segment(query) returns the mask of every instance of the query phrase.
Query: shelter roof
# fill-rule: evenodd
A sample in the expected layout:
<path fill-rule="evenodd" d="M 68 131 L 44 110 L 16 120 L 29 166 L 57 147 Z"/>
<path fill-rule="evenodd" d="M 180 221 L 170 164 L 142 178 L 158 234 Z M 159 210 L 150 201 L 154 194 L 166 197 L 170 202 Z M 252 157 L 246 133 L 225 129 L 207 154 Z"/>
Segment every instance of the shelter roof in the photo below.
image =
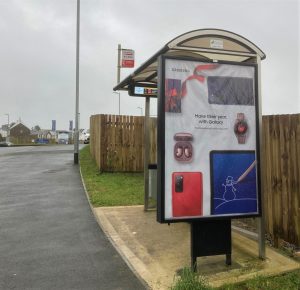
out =
<path fill-rule="evenodd" d="M 200 29 L 185 33 L 177 37 L 170 41 L 162 48 L 139 67 L 131 74 L 114 87 L 113 90 L 129 90 L 130 86 L 135 84 L 148 85 L 157 85 L 157 78 L 158 58 L 160 55 L 180 57 L 189 57 L 205 61 L 222 61 L 245 62 L 256 63 L 258 58 L 262 60 L 266 57 L 263 51 L 247 39 L 237 34 L 228 31 L 217 29 Z"/>

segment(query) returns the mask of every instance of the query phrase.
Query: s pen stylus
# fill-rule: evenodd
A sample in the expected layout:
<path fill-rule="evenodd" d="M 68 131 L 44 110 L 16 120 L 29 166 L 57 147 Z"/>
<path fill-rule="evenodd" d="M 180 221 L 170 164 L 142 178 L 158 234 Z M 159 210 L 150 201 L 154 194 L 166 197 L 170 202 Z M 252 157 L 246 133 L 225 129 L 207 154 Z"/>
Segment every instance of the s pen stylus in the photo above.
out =
<path fill-rule="evenodd" d="M 241 180 L 245 179 L 248 174 L 249 174 L 256 164 L 256 159 L 245 171 L 242 175 L 238 178 L 237 183 L 243 181 Z"/>

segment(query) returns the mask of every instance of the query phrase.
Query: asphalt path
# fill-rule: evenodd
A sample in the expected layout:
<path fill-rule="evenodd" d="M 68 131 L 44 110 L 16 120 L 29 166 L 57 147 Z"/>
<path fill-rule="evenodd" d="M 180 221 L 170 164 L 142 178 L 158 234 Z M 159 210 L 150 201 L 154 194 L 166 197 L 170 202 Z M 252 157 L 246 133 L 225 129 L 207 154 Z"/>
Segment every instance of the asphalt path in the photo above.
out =
<path fill-rule="evenodd" d="M 131 271 L 110 243 L 96 222 L 90 208 L 81 182 L 78 165 L 73 165 L 73 146 L 69 145 L 56 146 L 0 148 L 0 289 L 98 289 L 102 290 L 111 289 L 146 289 Z"/>

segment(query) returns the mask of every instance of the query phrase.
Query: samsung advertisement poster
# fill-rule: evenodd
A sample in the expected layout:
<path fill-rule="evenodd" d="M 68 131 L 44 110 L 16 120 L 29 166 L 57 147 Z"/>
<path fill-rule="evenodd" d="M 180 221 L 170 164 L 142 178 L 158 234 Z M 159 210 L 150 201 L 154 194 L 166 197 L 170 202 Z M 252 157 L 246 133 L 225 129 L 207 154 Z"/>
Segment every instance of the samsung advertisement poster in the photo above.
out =
<path fill-rule="evenodd" d="M 165 57 L 161 57 L 159 66 L 158 139 L 158 186 L 158 222 L 167 222 L 211 218 L 228 218 L 260 215 L 259 168 L 259 138 L 257 98 L 257 78 L 255 65 L 218 62 L 219 63 Z"/>

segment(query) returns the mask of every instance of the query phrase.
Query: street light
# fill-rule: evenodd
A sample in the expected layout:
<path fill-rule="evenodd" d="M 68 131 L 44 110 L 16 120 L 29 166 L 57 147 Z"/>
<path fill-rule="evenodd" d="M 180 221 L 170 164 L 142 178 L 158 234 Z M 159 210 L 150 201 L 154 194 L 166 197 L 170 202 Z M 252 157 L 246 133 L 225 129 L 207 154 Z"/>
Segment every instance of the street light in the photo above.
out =
<path fill-rule="evenodd" d="M 75 121 L 74 140 L 74 164 L 78 164 L 79 158 L 79 53 L 80 33 L 80 0 L 77 0 L 77 20 L 76 41 L 76 90 L 75 111 Z"/>
<path fill-rule="evenodd" d="M 10 128 L 9 124 L 10 124 L 9 118 L 9 114 L 7 113 L 8 114 L 4 114 L 8 117 L 7 128 L 7 132 L 6 141 L 9 142 L 9 133 L 10 135 L 9 128 L 10 130 L 9 126 Z"/>
<path fill-rule="evenodd" d="M 136 107 L 141 110 L 141 116 L 143 116 L 143 108 L 141 107 Z"/>
<path fill-rule="evenodd" d="M 118 109 L 118 113 L 120 116 L 120 92 L 113 92 L 114 94 L 118 94 L 118 101 L 119 103 L 118 106 L 119 104 Z"/>

